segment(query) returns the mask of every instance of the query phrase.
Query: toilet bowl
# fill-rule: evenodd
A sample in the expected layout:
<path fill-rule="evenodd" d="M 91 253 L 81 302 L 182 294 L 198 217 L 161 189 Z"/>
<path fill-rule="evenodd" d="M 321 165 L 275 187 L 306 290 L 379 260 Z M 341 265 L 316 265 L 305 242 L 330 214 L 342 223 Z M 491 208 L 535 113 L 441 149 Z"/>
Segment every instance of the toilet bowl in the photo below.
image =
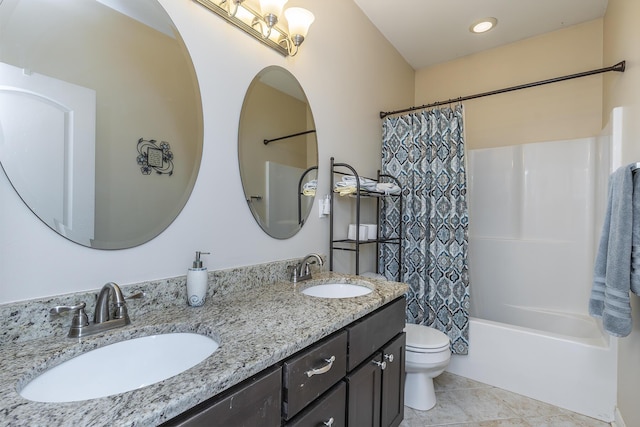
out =
<path fill-rule="evenodd" d="M 447 335 L 433 328 L 422 325 L 406 324 L 405 330 L 406 334 L 405 393 L 405 405 L 418 410 L 428 410 L 434 407 L 436 402 L 433 379 L 442 373 L 448 365 L 451 357 L 450 341 Z"/>

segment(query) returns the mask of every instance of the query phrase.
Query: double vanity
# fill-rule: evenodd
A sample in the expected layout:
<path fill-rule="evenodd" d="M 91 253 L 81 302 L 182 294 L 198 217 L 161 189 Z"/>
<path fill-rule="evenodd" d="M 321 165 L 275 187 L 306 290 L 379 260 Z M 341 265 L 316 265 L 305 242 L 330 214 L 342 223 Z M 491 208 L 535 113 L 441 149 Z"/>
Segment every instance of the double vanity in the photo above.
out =
<path fill-rule="evenodd" d="M 111 331 L 78 339 L 67 338 L 71 316 L 53 322 L 45 307 L 72 304 L 77 295 L 0 307 L 5 324 L 0 359 L 5 364 L 0 375 L 0 425 L 232 425 L 246 421 L 248 425 L 309 425 L 311 419 L 343 425 L 343 417 L 357 417 L 358 422 L 382 415 L 392 421 L 371 419 L 378 425 L 397 425 L 402 417 L 402 388 L 404 341 L 405 284 L 331 273 L 314 274 L 312 279 L 294 285 L 286 278 L 287 261 L 210 273 L 210 294 L 204 307 L 188 307 L 185 300 L 184 277 L 123 287 L 124 297 L 144 292 L 145 298 L 127 301 L 132 324 Z M 137 389 L 103 397 L 67 402 L 37 402 L 26 399 L 19 394 L 26 385 L 52 368 L 90 351 L 123 341 L 144 342 L 135 338 L 176 333 L 201 335 L 217 345 L 204 360 L 174 376 Z M 164 350 L 144 352 L 125 348 L 129 354 L 112 363 L 100 363 L 85 373 L 70 371 L 59 380 L 82 390 L 100 382 L 100 374 L 125 383 L 129 377 L 150 369 Z M 319 285 L 341 283 L 343 292 L 354 285 L 371 289 L 369 294 L 335 299 L 331 293 L 317 297 L 302 293 L 308 288 L 327 293 Z M 175 360 L 190 356 L 192 343 L 172 344 Z M 378 397 L 372 400 L 369 388 L 377 388 Z"/>

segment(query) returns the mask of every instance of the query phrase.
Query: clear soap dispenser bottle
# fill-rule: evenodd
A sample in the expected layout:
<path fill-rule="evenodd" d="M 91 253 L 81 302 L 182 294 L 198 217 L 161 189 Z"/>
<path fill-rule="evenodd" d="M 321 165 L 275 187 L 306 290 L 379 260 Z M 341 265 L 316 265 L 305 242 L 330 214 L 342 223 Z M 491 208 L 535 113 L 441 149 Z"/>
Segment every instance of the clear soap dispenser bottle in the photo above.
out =
<path fill-rule="evenodd" d="M 197 250 L 195 259 L 192 268 L 188 269 L 186 286 L 187 290 L 187 304 L 195 307 L 204 305 L 208 287 L 208 275 L 207 268 L 203 266 L 201 259 L 200 260 L 201 255 L 209 254 L 211 253 L 198 251 Z"/>

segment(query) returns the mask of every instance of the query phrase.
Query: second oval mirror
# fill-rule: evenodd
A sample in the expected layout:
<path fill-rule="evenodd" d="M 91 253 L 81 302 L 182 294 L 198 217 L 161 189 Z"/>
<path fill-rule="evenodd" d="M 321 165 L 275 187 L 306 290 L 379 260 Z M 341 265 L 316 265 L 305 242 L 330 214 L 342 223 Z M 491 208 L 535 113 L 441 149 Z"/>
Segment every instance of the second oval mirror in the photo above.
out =
<path fill-rule="evenodd" d="M 301 86 L 291 73 L 281 67 L 271 66 L 261 71 L 252 81 L 245 96 L 240 119 L 238 145 L 240 171 L 246 201 L 257 222 L 266 233 L 275 238 L 284 239 L 291 237 L 300 230 L 307 218 L 313 204 L 316 190 L 318 157 L 316 131 L 311 109 Z"/>

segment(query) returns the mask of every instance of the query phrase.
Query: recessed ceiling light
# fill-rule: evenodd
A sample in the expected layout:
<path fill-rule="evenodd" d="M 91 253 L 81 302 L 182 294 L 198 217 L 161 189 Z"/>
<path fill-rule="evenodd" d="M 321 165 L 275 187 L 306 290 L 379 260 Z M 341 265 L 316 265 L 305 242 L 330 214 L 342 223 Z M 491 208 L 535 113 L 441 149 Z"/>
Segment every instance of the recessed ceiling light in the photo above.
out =
<path fill-rule="evenodd" d="M 468 28 L 473 33 L 484 33 L 494 28 L 497 24 L 497 19 L 493 17 L 489 17 L 475 22 Z"/>

